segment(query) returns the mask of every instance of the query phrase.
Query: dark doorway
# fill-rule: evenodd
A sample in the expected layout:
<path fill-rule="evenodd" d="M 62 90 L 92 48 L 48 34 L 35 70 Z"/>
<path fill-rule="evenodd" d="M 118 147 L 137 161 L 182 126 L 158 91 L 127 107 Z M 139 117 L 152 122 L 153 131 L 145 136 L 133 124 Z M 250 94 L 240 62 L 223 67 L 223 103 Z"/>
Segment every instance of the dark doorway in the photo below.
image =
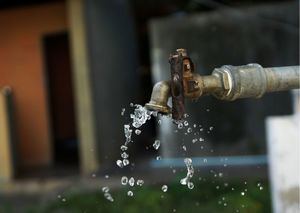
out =
<path fill-rule="evenodd" d="M 75 166 L 78 167 L 78 140 L 76 130 L 76 123 L 74 107 L 74 103 L 70 54 L 69 39 L 68 34 L 64 32 L 64 33 L 46 35 L 43 40 L 44 46 L 46 78 L 48 85 L 49 108 L 50 114 L 52 135 L 55 167 Z"/>

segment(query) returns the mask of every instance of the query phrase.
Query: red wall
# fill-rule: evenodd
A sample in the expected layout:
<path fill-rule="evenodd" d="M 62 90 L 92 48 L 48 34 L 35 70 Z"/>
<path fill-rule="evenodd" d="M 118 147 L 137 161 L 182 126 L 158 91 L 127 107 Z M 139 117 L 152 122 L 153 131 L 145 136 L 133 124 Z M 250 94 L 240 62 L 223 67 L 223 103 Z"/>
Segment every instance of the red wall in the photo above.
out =
<path fill-rule="evenodd" d="M 0 13 L 0 86 L 6 85 L 11 86 L 13 91 L 15 108 L 16 130 L 18 140 L 19 162 L 23 167 L 49 165 L 52 161 L 52 153 L 50 128 L 48 111 L 46 85 L 43 57 L 42 35 L 66 30 L 67 26 L 66 15 L 66 9 L 64 3 L 55 3 L 44 5 L 27 7 L 15 9 L 1 10 Z"/>

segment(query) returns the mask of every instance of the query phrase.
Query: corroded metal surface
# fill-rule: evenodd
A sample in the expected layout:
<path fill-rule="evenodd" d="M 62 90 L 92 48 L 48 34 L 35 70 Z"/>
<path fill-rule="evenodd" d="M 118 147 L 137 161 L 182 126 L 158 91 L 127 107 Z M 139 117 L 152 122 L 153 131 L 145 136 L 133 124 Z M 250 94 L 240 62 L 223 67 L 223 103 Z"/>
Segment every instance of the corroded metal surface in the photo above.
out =
<path fill-rule="evenodd" d="M 172 118 L 176 120 L 178 120 L 182 119 L 185 111 L 184 106 L 184 92 L 185 90 L 183 84 L 183 76 L 184 62 L 187 58 L 187 54 L 185 50 L 183 49 L 178 49 L 175 54 L 171 55 L 169 59 L 171 75 L 171 86 L 172 106 Z"/>

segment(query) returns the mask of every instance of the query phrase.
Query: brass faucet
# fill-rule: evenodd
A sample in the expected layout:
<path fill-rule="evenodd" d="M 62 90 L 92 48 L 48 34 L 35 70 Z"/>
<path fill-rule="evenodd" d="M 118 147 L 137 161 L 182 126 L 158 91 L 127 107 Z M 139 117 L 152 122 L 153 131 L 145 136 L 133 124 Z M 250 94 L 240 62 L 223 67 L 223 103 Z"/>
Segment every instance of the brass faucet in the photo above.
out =
<path fill-rule="evenodd" d="M 264 68 L 258 64 L 251 64 L 240 66 L 225 65 L 220 68 L 215 68 L 211 75 L 202 76 L 194 72 L 195 71 L 195 67 L 191 59 L 188 55 L 186 49 L 177 49 L 175 53 L 170 55 L 169 60 L 171 71 L 171 79 L 168 81 L 162 81 L 155 84 L 153 88 L 150 102 L 145 105 L 147 109 L 157 111 L 163 114 L 168 114 L 172 113 L 172 118 L 175 120 L 182 120 L 185 112 L 184 108 L 185 98 L 193 100 L 196 100 L 202 96 L 210 94 L 219 99 L 223 100 L 232 101 L 241 98 L 258 98 L 262 97 L 264 93 L 269 92 L 281 91 L 285 90 L 296 89 L 300 87 L 300 75 L 299 66 L 282 67 Z M 168 106 L 168 100 L 170 96 L 172 99 L 172 107 Z"/>

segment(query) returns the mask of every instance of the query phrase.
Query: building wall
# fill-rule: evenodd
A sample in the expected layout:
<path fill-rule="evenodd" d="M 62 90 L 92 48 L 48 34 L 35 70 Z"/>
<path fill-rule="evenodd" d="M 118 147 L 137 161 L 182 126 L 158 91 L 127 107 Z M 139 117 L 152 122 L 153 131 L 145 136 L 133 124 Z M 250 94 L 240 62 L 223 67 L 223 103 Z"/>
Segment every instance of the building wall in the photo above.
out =
<path fill-rule="evenodd" d="M 47 102 L 47 79 L 45 79 L 44 70 L 42 36 L 48 34 L 63 31 L 67 29 L 66 10 L 64 3 L 49 4 L 5 10 L 0 11 L 0 86 L 7 85 L 11 87 L 13 92 L 15 113 L 16 129 L 15 131 L 18 139 L 18 152 L 21 166 L 35 166 L 50 165 L 52 160 L 51 147 L 51 138 Z"/>

